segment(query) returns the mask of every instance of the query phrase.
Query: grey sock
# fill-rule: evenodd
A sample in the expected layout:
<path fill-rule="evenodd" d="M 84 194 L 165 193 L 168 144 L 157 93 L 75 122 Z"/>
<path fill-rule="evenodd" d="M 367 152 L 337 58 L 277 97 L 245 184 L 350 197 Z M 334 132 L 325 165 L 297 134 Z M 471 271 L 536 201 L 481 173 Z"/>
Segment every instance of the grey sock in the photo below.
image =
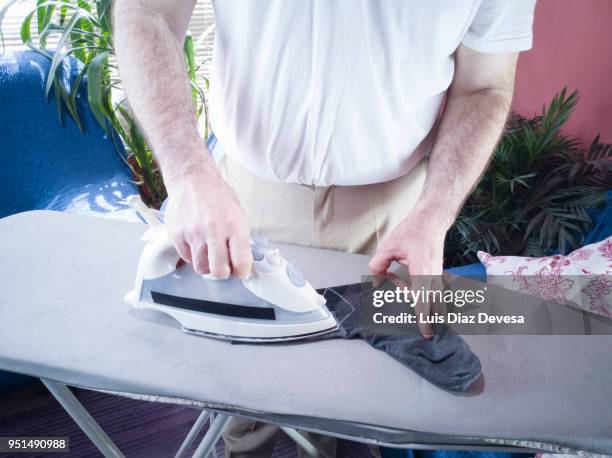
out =
<path fill-rule="evenodd" d="M 338 331 L 315 339 L 343 338 L 348 339 L 361 338 L 375 348 L 384 352 L 435 385 L 447 390 L 457 392 L 464 392 L 481 375 L 481 362 L 464 340 L 447 327 L 437 326 L 435 337 L 431 340 L 424 339 L 415 325 L 405 327 L 407 333 L 400 335 L 381 335 L 373 334 L 371 329 L 364 329 L 359 313 L 361 290 L 361 284 L 353 284 L 330 288 L 318 291 L 327 299 L 327 307 L 334 315 L 340 326 Z"/>

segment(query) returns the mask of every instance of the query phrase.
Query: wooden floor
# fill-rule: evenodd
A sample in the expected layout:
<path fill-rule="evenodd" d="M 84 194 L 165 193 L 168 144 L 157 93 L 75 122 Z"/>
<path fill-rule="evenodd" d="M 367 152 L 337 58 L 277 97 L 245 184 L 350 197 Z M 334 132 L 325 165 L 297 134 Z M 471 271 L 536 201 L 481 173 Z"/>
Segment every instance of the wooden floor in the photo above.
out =
<path fill-rule="evenodd" d="M 82 390 L 73 390 L 78 398 L 124 454 L 128 457 L 173 457 L 185 436 L 199 414 L 199 410 L 187 407 L 133 400 L 105 394 Z M 68 436 L 70 443 L 70 453 L 22 454 L 9 456 L 48 457 L 98 457 L 100 454 L 72 420 L 48 393 L 40 383 L 0 396 L 0 437 L 30 436 Z M 275 458 L 292 458 L 298 456 L 295 444 L 283 433 L 279 431 L 273 456 Z M 371 454 L 365 445 L 342 441 L 340 446 L 344 458 L 370 458 Z M 222 439 L 216 446 L 217 457 L 222 457 L 224 452 Z"/>

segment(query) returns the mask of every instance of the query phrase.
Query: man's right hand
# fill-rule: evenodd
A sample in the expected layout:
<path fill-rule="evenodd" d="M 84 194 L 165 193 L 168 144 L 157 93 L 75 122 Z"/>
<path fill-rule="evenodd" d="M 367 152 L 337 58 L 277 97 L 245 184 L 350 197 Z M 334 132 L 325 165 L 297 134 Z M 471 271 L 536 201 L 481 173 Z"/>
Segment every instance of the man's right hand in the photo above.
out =
<path fill-rule="evenodd" d="M 183 44 L 190 18 L 196 1 L 138 0 L 122 0 L 113 4 L 114 40 L 122 80 L 131 106 L 161 168 L 170 198 L 166 218 L 169 234 L 181 257 L 192 264 L 196 272 L 203 274 L 209 273 L 221 278 L 231 275 L 242 277 L 250 275 L 252 261 L 247 220 L 234 193 L 219 175 L 199 133 L 190 84 L 185 67 Z"/>
<path fill-rule="evenodd" d="M 172 185 L 168 184 L 169 202 L 165 217 L 169 235 L 181 257 L 187 262 L 191 263 L 195 271 L 200 274 L 210 274 L 218 278 L 226 278 L 232 275 L 243 279 L 251 274 L 252 256 L 250 248 L 250 233 L 247 219 L 234 192 L 213 167 L 198 167 L 199 170 L 192 170 L 175 180 Z"/>

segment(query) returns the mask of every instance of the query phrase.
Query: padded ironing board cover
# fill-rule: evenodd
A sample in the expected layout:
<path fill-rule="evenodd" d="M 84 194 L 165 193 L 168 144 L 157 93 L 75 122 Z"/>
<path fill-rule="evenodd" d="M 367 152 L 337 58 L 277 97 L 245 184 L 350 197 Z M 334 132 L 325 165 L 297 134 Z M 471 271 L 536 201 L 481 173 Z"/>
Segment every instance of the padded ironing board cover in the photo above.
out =
<path fill-rule="evenodd" d="M 85 388 L 135 394 L 148 398 L 180 399 L 202 405 L 273 418 L 285 416 L 319 421 L 332 431 L 335 424 L 350 423 L 440 435 L 554 444 L 575 449 L 612 454 L 612 336 L 464 336 L 481 361 L 486 384 L 479 394 L 455 395 L 437 388 L 383 353 L 358 340 L 334 340 L 302 344 L 265 346 L 235 345 L 182 333 L 173 320 L 157 313 L 130 310 L 122 298 L 131 287 L 142 244 L 138 241 L 146 228 L 141 224 L 37 210 L 0 219 L 0 368 L 50 379 Z M 367 272 L 368 257 L 300 247 L 281 246 L 285 257 L 298 266 L 316 288 L 354 282 Z"/>

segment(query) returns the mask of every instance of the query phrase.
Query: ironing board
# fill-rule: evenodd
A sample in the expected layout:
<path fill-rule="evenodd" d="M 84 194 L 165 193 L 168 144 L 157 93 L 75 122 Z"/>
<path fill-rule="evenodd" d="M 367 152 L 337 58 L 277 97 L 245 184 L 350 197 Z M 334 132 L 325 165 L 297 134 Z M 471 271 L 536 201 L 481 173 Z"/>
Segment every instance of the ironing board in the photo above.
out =
<path fill-rule="evenodd" d="M 196 455 L 203 457 L 217 438 L 231 414 L 356 440 L 399 447 L 503 450 L 512 445 L 552 451 L 582 450 L 612 454 L 612 336 L 465 336 L 482 363 L 485 383 L 480 392 L 460 396 L 440 390 L 365 342 L 344 340 L 267 346 L 237 345 L 181 333 L 174 321 L 162 315 L 132 310 L 123 303 L 123 296 L 132 286 L 145 225 L 46 211 L 32 211 L 0 219 L 0 368 L 41 378 L 55 396 L 106 456 L 122 456 L 106 435 L 72 395 L 67 385 L 155 401 L 187 403 L 217 414 Z M 368 257 L 316 249 L 282 245 L 284 256 L 298 266 L 316 288 L 354 282 L 367 272 Z M 203 424 L 207 412 L 198 421 Z"/>

